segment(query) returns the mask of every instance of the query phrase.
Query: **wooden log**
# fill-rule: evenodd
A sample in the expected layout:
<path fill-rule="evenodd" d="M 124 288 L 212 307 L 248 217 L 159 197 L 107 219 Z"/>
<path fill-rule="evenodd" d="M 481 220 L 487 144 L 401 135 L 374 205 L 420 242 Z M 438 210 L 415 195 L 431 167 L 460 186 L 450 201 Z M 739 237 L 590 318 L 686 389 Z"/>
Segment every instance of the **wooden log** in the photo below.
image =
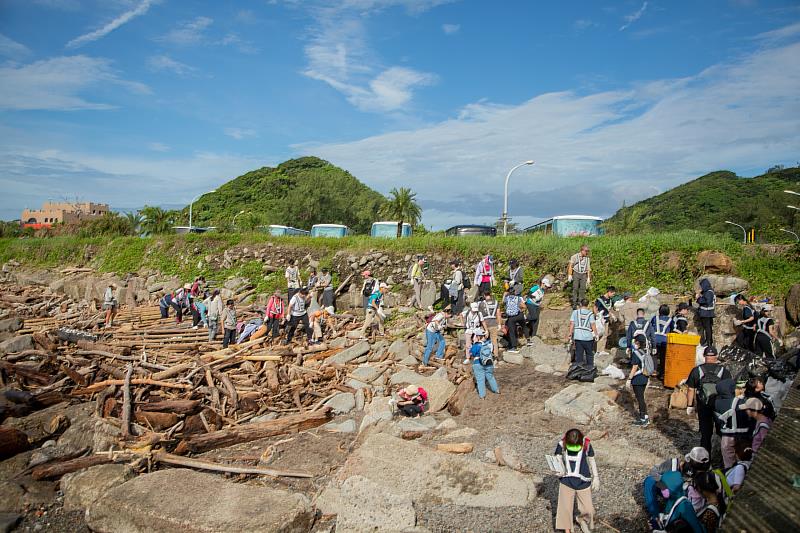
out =
<path fill-rule="evenodd" d="M 462 443 L 443 443 L 437 444 L 437 450 L 450 453 L 458 454 L 462 454 L 471 453 L 474 449 L 473 443 L 466 442 Z"/>
<path fill-rule="evenodd" d="M 190 436 L 181 441 L 175 451 L 178 454 L 184 454 L 188 452 L 199 453 L 210 450 L 231 445 L 293 432 L 297 432 L 320 426 L 332 418 L 330 406 L 319 410 L 258 423 L 232 427 L 201 435 Z"/>
<path fill-rule="evenodd" d="M 195 364 L 193 361 L 189 363 L 184 363 L 173 366 L 163 371 L 156 373 L 152 375 L 152 379 L 161 380 L 171 378 L 189 369 L 194 368 Z"/>
<path fill-rule="evenodd" d="M 110 454 L 96 454 L 63 461 L 53 461 L 33 468 L 31 475 L 34 480 L 51 479 L 58 478 L 65 474 L 102 464 L 112 463 L 112 458 Z"/>
<path fill-rule="evenodd" d="M 474 382 L 469 379 L 464 379 L 459 385 L 453 396 L 449 399 L 448 406 L 448 412 L 454 416 L 459 416 L 463 411 L 468 398 L 474 392 Z"/>
<path fill-rule="evenodd" d="M 131 380 L 133 372 L 133 364 L 128 362 L 123 385 L 123 401 L 121 417 L 122 429 L 122 439 L 127 439 L 130 434 L 130 425 L 132 413 L 131 386 Z"/>
<path fill-rule="evenodd" d="M 232 473 L 265 475 L 275 477 L 312 478 L 312 474 L 296 471 L 287 471 L 256 467 L 243 467 L 232 465 L 225 465 L 213 462 L 196 459 L 177 456 L 166 452 L 162 450 L 158 450 L 153 455 L 154 460 L 161 463 L 206 470 Z"/>
<path fill-rule="evenodd" d="M 23 432 L 15 428 L 6 426 L 0 426 L 0 460 L 4 460 L 24 451 L 30 449 L 31 445 L 27 435 Z"/>
<path fill-rule="evenodd" d="M 155 412 L 145 411 L 137 411 L 134 415 L 136 422 L 146 427 L 151 427 L 157 431 L 169 428 L 178 422 L 178 415 L 174 413 Z"/>
<path fill-rule="evenodd" d="M 165 388 L 174 388 L 184 390 L 191 389 L 193 385 L 167 382 L 143 378 L 135 378 L 130 380 L 132 385 L 144 385 L 155 386 Z M 91 394 L 99 391 L 110 385 L 124 385 L 124 379 L 113 379 L 95 383 L 85 388 L 76 390 L 72 394 L 77 396 Z"/>
<path fill-rule="evenodd" d="M 23 364 L 13 364 L 6 361 L 0 361 L 0 368 L 7 373 L 16 375 L 18 377 L 43 385 L 48 385 L 52 382 L 52 378 L 50 375 L 43 373 Z"/>
<path fill-rule="evenodd" d="M 151 412 L 166 412 L 178 414 L 191 414 L 197 411 L 200 404 L 200 400 L 182 400 L 167 400 L 155 402 L 141 403 L 137 403 L 136 406 L 137 410 Z"/>

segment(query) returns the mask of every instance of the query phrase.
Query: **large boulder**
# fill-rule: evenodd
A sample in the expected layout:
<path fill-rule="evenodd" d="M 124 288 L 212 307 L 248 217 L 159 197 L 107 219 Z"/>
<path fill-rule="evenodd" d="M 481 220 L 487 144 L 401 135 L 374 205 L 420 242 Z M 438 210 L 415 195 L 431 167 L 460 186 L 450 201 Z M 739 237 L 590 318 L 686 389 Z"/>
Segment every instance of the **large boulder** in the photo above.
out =
<path fill-rule="evenodd" d="M 721 252 L 705 250 L 697 254 L 697 265 L 699 270 L 710 273 L 721 274 L 730 274 L 733 270 L 733 261 L 725 254 Z"/>
<path fill-rule="evenodd" d="M 565 388 L 545 401 L 544 411 L 555 416 L 568 418 L 579 424 L 585 425 L 602 418 L 608 418 L 618 415 L 619 407 L 611 400 L 609 396 L 600 391 L 602 387 L 598 385 L 582 384 L 575 383 Z"/>
<path fill-rule="evenodd" d="M 6 318 L 0 321 L 0 334 L 5 333 L 13 333 L 23 328 L 23 322 L 19 317 L 13 316 L 15 317 Z"/>
<path fill-rule="evenodd" d="M 699 284 L 702 279 L 708 279 L 714 291 L 718 298 L 740 293 L 745 291 L 749 288 L 749 284 L 746 280 L 732 276 L 725 276 L 713 274 L 707 274 L 697 279 L 695 283 L 695 290 L 699 289 Z"/>
<path fill-rule="evenodd" d="M 326 359 L 325 362 L 327 363 L 346 364 L 366 354 L 370 351 L 370 344 L 366 341 L 361 341 L 354 345 Z"/>
<path fill-rule="evenodd" d="M 345 392 L 340 392 L 325 402 L 325 405 L 331 407 L 334 413 L 339 414 L 343 414 L 348 413 L 354 409 L 356 405 L 355 397 L 353 393 Z"/>
<path fill-rule="evenodd" d="M 34 348 L 33 336 L 29 334 L 24 335 L 19 335 L 0 342 L 0 355 L 20 352 Z"/>
<path fill-rule="evenodd" d="M 64 509 L 70 511 L 86 509 L 108 491 L 132 478 L 134 474 L 127 465 L 119 464 L 106 464 L 92 467 L 63 476 L 60 482 L 60 488 L 64 495 Z"/>
<path fill-rule="evenodd" d="M 428 412 L 437 412 L 444 408 L 444 407 L 456 390 L 456 386 L 447 378 L 447 372 L 445 368 L 440 368 L 435 373 L 430 376 L 425 377 L 415 373 L 401 371 L 403 382 L 398 379 L 389 383 L 399 383 L 406 382 L 424 388 L 428 395 L 429 408 Z"/>
<path fill-rule="evenodd" d="M 412 441 L 407 441 L 382 433 L 373 433 L 349 458 L 317 500 L 317 506 L 323 513 L 334 514 L 346 503 L 342 490 L 347 480 L 355 476 L 368 479 L 378 492 L 408 498 L 419 504 L 432 502 L 470 507 L 518 507 L 529 506 L 537 496 L 533 478 L 511 470 L 484 463 L 473 458 L 441 452 Z"/>
<path fill-rule="evenodd" d="M 114 533 L 179 532 L 183 533 L 223 531 L 307 532 L 310 528 L 314 514 L 309 500 L 303 495 L 261 486 L 232 483 L 217 475 L 197 472 L 186 469 L 167 469 L 140 476 L 108 491 L 91 505 L 86 513 L 87 524 L 93 531 Z"/>
<path fill-rule="evenodd" d="M 416 524 L 416 515 L 411 497 L 407 495 L 394 493 L 391 488 L 380 485 L 363 476 L 351 476 L 341 485 L 339 504 L 336 508 L 337 517 L 336 522 L 336 532 L 366 532 L 393 532 L 408 531 L 414 528 Z"/>
<path fill-rule="evenodd" d="M 785 299 L 785 308 L 787 320 L 795 327 L 800 326 L 800 283 L 792 285 Z"/>

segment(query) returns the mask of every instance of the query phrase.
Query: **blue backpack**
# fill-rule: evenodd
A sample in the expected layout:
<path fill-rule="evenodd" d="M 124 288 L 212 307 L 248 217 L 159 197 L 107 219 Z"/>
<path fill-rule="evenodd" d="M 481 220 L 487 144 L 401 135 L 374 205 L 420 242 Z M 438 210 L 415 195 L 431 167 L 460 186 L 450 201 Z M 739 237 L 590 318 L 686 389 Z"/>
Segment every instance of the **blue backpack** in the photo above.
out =
<path fill-rule="evenodd" d="M 479 358 L 481 365 L 485 366 L 493 364 L 493 348 L 490 342 L 484 341 L 481 345 L 479 354 Z"/>

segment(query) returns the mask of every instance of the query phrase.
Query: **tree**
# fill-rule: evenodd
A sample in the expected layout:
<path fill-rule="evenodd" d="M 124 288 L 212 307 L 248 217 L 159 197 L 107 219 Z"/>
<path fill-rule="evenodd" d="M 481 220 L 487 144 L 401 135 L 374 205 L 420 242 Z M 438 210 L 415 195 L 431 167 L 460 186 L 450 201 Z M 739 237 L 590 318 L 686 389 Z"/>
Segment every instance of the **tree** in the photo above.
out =
<path fill-rule="evenodd" d="M 141 231 L 141 226 L 144 221 L 144 217 L 141 212 L 128 212 L 124 214 L 124 218 L 129 226 L 129 235 L 138 235 Z"/>
<path fill-rule="evenodd" d="M 174 212 L 170 211 L 166 211 L 160 207 L 146 206 L 141 211 L 143 218 L 141 227 L 147 234 L 162 234 L 171 232 L 174 222 Z"/>
<path fill-rule="evenodd" d="M 507 232 L 511 234 L 517 233 L 520 231 L 519 224 L 511 221 L 510 217 L 507 222 Z M 502 233 L 504 225 L 502 217 L 493 223 L 496 230 L 497 230 L 498 234 Z"/>
<path fill-rule="evenodd" d="M 388 201 L 381 210 L 381 215 L 387 218 L 397 220 L 397 236 L 399 239 L 402 235 L 403 222 L 407 222 L 414 226 L 418 224 L 422 215 L 422 210 L 416 200 L 416 194 L 409 189 L 403 187 L 399 189 L 395 188 L 391 189 Z"/>

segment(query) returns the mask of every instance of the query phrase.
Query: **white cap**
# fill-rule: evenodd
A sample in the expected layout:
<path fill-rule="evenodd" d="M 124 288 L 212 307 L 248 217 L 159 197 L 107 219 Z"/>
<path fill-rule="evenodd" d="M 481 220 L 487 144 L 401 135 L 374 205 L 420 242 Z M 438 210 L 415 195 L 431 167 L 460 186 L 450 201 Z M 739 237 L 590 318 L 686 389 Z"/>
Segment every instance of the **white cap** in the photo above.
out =
<path fill-rule="evenodd" d="M 762 304 L 761 310 L 764 311 L 772 311 L 773 309 L 773 305 L 768 303 L 763 305 Z"/>
<path fill-rule="evenodd" d="M 481 328 L 477 328 L 473 330 L 473 335 L 480 336 L 485 336 L 485 333 L 483 329 Z"/>
<path fill-rule="evenodd" d="M 477 312 L 479 309 L 479 303 L 477 302 L 474 302 L 470 303 L 470 308 L 473 312 Z"/>
<path fill-rule="evenodd" d="M 387 288 L 388 290 L 389 286 L 385 282 L 381 282 L 379 286 L 379 288 Z"/>
<path fill-rule="evenodd" d="M 542 285 L 546 288 L 551 288 L 552 286 L 552 282 L 550 278 L 548 277 L 546 277 L 542 279 Z"/>

